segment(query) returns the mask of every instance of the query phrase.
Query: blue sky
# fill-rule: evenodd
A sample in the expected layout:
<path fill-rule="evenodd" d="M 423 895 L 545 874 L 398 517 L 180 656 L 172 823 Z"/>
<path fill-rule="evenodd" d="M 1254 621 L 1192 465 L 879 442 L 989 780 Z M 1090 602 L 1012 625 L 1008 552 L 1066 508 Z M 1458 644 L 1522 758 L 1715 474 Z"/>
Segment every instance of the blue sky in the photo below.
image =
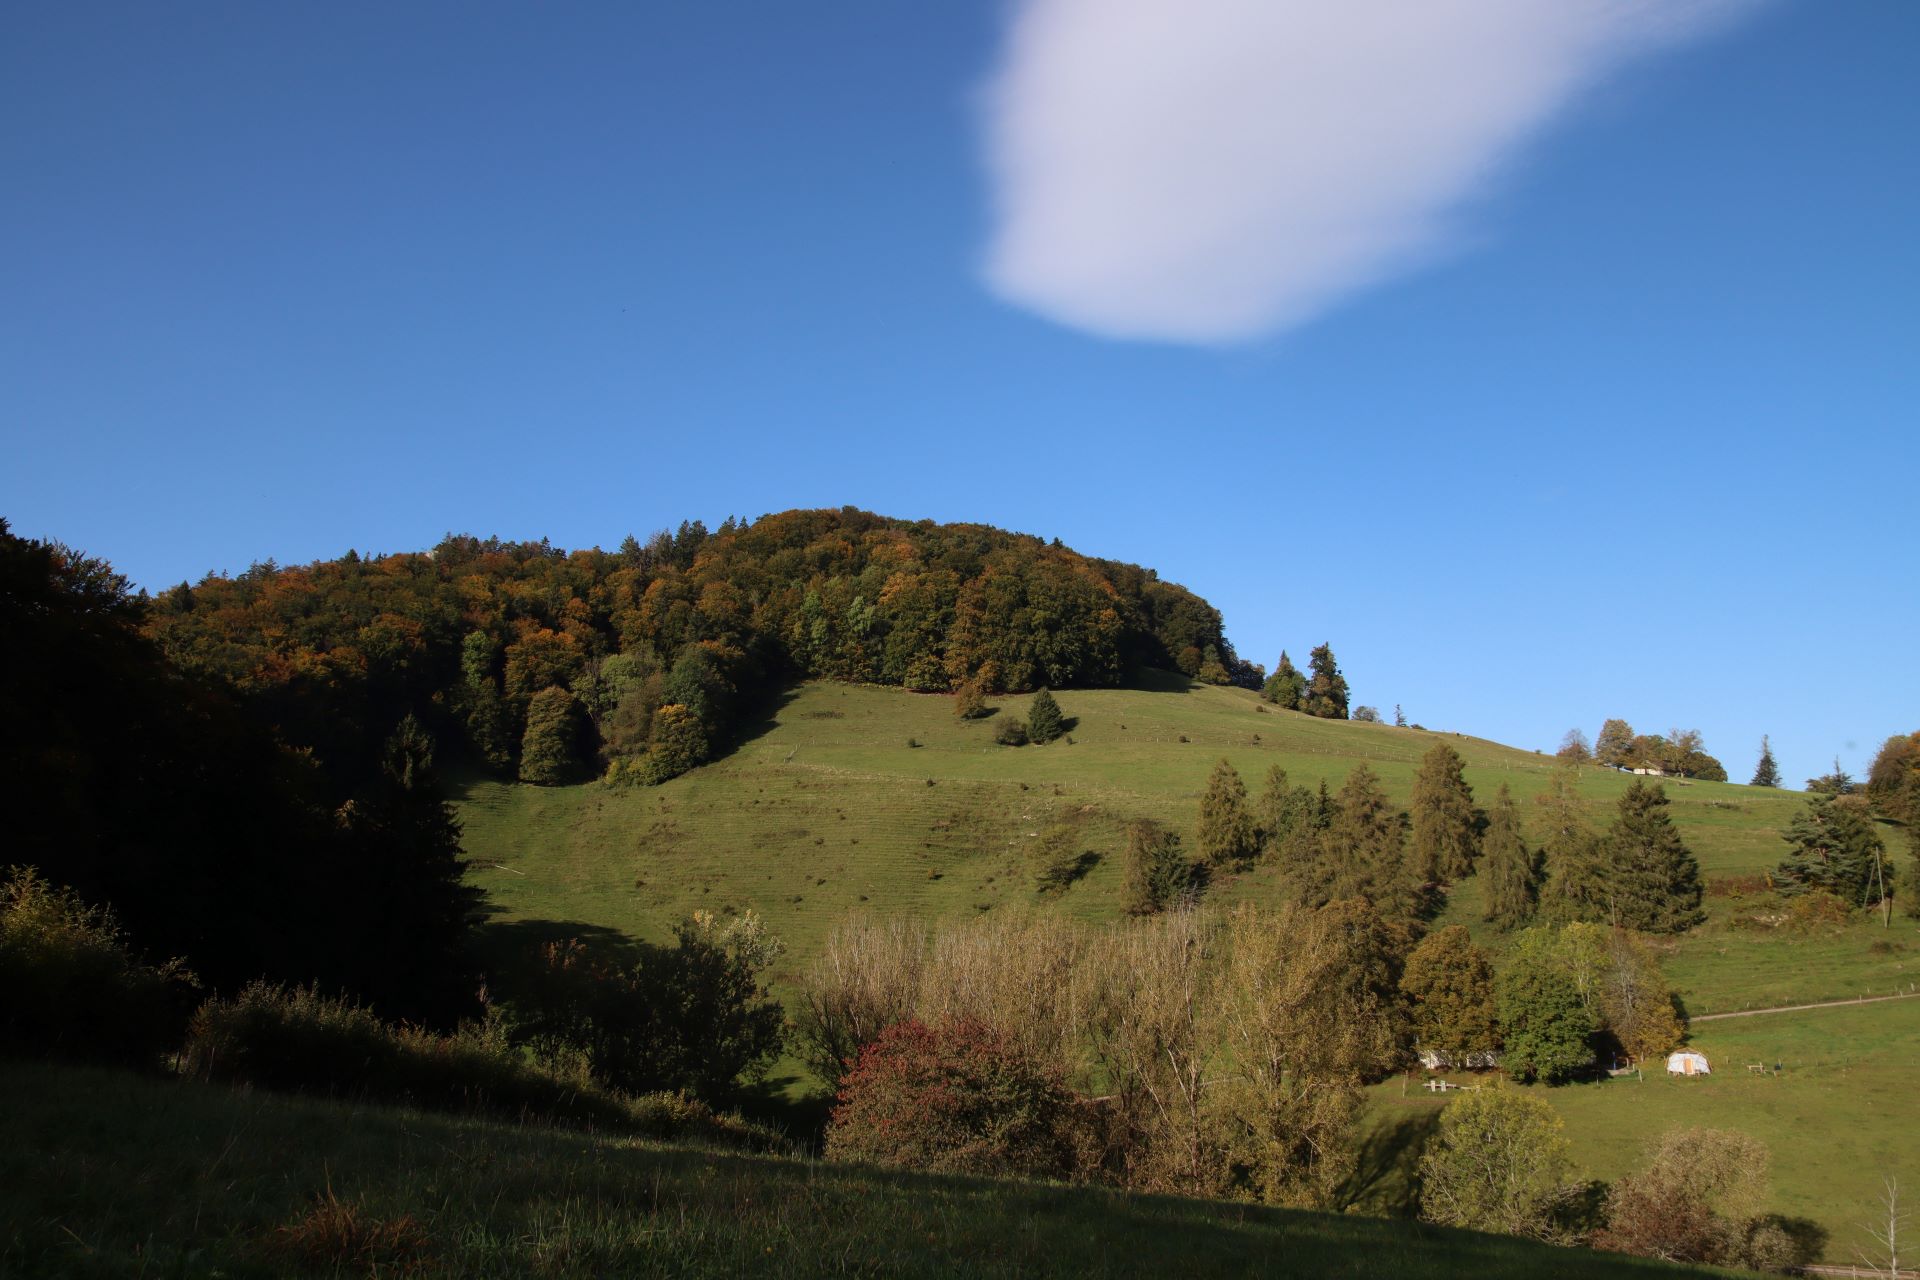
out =
<path fill-rule="evenodd" d="M 20 532 L 85 546 L 152 588 L 253 562 L 426 547 L 450 530 L 604 545 L 683 520 L 847 503 L 905 517 L 986 521 L 1154 567 L 1218 604 L 1242 653 L 1262 663 L 1330 639 L 1360 700 L 1427 724 L 1550 749 L 1566 729 L 1624 715 L 1642 732 L 1694 726 L 1741 780 L 1766 732 L 1795 782 L 1840 759 L 1857 773 L 1885 735 L 1920 728 L 1920 581 L 1911 552 L 1920 376 L 1919 6 L 1899 0 L 1735 4 L 1702 29 L 1624 44 L 1596 28 L 1515 32 L 1501 0 L 1451 0 L 1495 34 L 1419 41 L 1410 71 L 1366 31 L 1269 32 L 1278 75 L 1225 0 L 1172 36 L 1150 25 L 1162 0 L 1124 0 L 1189 78 L 1140 78 L 1127 50 L 1084 37 L 1087 0 L 925 5 L 45 5 L 11 11 L 0 47 L 0 510 Z M 1233 233 L 1181 257 L 1203 197 Z M 1355 225 L 1400 237 L 1332 273 Z M 1210 70 L 1223 45 L 1249 51 L 1244 83 Z M 1228 103 L 1185 100 L 1210 82 L 1256 86 Z M 1196 151 L 1224 159 L 1204 174 L 1156 172 Z M 1412 193 L 1394 185 L 1437 155 L 1446 161 Z M 1526 95 L 1454 99 L 1517 83 Z"/>

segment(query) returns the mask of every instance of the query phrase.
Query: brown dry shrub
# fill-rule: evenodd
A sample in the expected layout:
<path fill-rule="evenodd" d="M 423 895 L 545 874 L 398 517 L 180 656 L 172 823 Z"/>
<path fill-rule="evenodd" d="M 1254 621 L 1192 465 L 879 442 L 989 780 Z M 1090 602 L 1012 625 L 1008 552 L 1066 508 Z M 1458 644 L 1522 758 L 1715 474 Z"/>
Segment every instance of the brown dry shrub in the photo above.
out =
<path fill-rule="evenodd" d="M 264 1250 L 272 1260 L 369 1276 L 418 1276 L 432 1273 L 440 1267 L 426 1228 L 409 1213 L 386 1219 L 373 1214 L 357 1201 L 341 1199 L 329 1185 L 307 1212 L 291 1224 L 280 1226 L 265 1243 Z"/>

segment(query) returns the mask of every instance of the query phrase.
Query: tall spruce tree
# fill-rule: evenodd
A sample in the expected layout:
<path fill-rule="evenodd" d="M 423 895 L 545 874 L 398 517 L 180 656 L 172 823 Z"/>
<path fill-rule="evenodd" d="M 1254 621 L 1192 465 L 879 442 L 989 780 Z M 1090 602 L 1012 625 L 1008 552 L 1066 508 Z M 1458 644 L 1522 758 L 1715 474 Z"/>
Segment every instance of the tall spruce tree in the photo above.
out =
<path fill-rule="evenodd" d="M 1349 689 L 1328 643 L 1323 643 L 1310 651 L 1310 675 L 1301 709 L 1316 717 L 1334 719 L 1347 719 L 1349 712 Z"/>
<path fill-rule="evenodd" d="M 1505 783 L 1500 786 L 1489 815 L 1481 853 L 1486 894 L 1485 919 L 1504 930 L 1518 928 L 1533 918 L 1537 908 L 1543 872 L 1543 857 L 1528 849 L 1523 836 L 1519 812 Z"/>
<path fill-rule="evenodd" d="M 1299 710 L 1305 697 L 1307 685 L 1306 677 L 1295 667 L 1287 653 L 1283 650 L 1275 671 L 1262 685 L 1262 697 L 1286 710 Z"/>
<path fill-rule="evenodd" d="M 1773 874 L 1776 885 L 1789 896 L 1812 890 L 1830 892 L 1853 907 L 1877 903 L 1886 887 L 1885 847 L 1870 818 L 1859 805 L 1824 795 L 1812 795 L 1782 834 L 1791 851 Z"/>
<path fill-rule="evenodd" d="M 1545 831 L 1539 853 L 1547 876 L 1540 904 L 1540 914 L 1556 922 L 1586 921 L 1597 922 L 1610 919 L 1610 892 L 1600 853 L 1600 838 L 1589 822 L 1579 794 L 1579 774 L 1576 766 L 1564 765 L 1553 770 L 1548 789 L 1536 798 Z"/>
<path fill-rule="evenodd" d="M 1064 718 L 1056 701 L 1048 690 L 1043 688 L 1034 695 L 1027 719 L 1027 730 L 1030 740 L 1036 743 L 1046 743 L 1058 738 L 1065 730 Z"/>
<path fill-rule="evenodd" d="M 1255 811 L 1257 836 L 1264 852 L 1275 853 L 1283 847 L 1298 827 L 1311 821 L 1314 797 L 1308 788 L 1291 786 L 1286 771 L 1278 764 L 1269 767 Z"/>
<path fill-rule="evenodd" d="M 1667 812 L 1668 800 L 1663 787 L 1635 780 L 1621 798 L 1615 818 L 1602 840 L 1601 860 L 1611 899 L 1609 924 L 1649 932 L 1679 932 L 1701 921 L 1702 888 L 1697 861 L 1682 839 Z"/>
<path fill-rule="evenodd" d="M 1471 789 L 1464 777 L 1464 759 L 1445 742 L 1436 742 L 1424 755 L 1414 780 L 1411 807 L 1413 852 L 1420 875 L 1431 883 L 1451 882 L 1471 874 L 1478 849 L 1477 817 Z"/>
<path fill-rule="evenodd" d="M 1758 787 L 1777 788 L 1781 786 L 1781 776 L 1776 762 L 1770 748 L 1770 742 L 1767 736 L 1763 735 L 1762 748 L 1755 771 L 1749 785 Z"/>
<path fill-rule="evenodd" d="M 1406 829 L 1400 814 L 1392 809 L 1375 773 L 1363 762 L 1351 771 L 1341 789 L 1332 819 L 1321 841 L 1332 898 L 1358 897 L 1367 899 L 1383 916 L 1411 919 L 1419 917 L 1424 905 L 1422 886 L 1406 850 Z"/>
<path fill-rule="evenodd" d="M 1248 809 L 1246 788 L 1240 776 L 1224 756 L 1214 767 L 1201 801 L 1198 837 L 1199 852 L 1205 861 L 1216 866 L 1250 860 L 1259 850 L 1254 819 Z"/>

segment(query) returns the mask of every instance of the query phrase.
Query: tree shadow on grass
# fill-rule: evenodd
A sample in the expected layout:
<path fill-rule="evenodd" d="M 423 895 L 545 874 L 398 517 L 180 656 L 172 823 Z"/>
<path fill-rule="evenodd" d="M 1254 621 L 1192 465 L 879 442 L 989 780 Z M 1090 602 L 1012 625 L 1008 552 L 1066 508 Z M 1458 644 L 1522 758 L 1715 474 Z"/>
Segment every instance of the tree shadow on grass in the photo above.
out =
<path fill-rule="evenodd" d="M 1340 1201 L 1360 1211 L 1377 1216 L 1412 1217 L 1418 1214 L 1418 1162 L 1438 1126 L 1439 1108 L 1418 1110 L 1393 1119 L 1368 1133 L 1358 1145 L 1355 1167 L 1340 1189 Z"/>

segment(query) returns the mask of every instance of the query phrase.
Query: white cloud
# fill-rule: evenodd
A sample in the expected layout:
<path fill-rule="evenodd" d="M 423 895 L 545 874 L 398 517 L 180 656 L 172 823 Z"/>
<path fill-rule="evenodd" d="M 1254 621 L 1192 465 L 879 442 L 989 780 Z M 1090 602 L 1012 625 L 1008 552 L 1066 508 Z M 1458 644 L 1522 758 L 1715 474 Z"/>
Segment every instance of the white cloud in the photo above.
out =
<path fill-rule="evenodd" d="M 1458 238 L 1461 205 L 1582 88 L 1630 55 L 1692 36 L 1755 0 L 1017 0 L 1001 64 L 986 89 L 986 154 L 996 216 L 983 270 L 996 294 L 1059 322 L 1109 336 L 1208 343 L 1242 339 L 1299 324 L 1346 295 L 1442 252 Z"/>

